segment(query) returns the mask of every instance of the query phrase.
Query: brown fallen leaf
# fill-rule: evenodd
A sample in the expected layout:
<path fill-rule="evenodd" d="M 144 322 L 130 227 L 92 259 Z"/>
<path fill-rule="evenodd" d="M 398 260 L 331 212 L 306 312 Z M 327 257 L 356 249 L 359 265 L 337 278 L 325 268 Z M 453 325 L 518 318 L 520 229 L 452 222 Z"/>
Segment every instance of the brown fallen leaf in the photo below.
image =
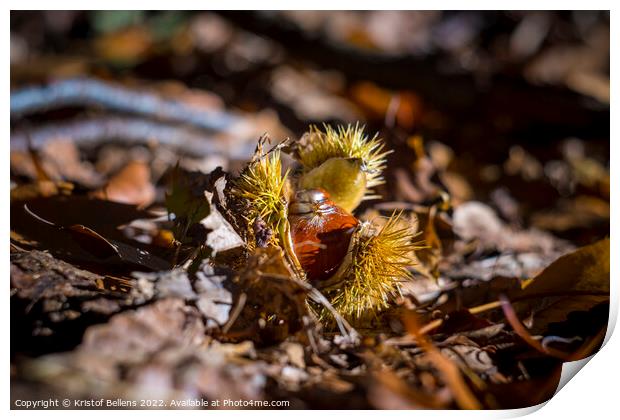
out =
<path fill-rule="evenodd" d="M 587 311 L 599 303 L 609 300 L 610 274 L 610 242 L 608 238 L 579 249 L 558 259 L 537 276 L 525 283 L 523 290 L 511 296 L 512 300 L 516 299 L 523 300 L 514 306 L 520 314 L 534 313 L 533 325 L 530 331 L 533 334 L 543 332 L 550 323 L 563 321 L 569 313 L 576 311 Z M 539 296 L 539 299 L 532 299 Z"/>
<path fill-rule="evenodd" d="M 92 164 L 82 158 L 76 145 L 72 140 L 64 138 L 55 138 L 44 144 L 42 148 L 36 151 L 12 150 L 10 155 L 11 169 L 13 173 L 28 177 L 40 181 L 63 181 L 74 182 L 90 188 L 95 188 L 103 185 L 103 178 L 94 168 Z"/>
<path fill-rule="evenodd" d="M 101 174 L 97 173 L 92 164 L 83 158 L 75 142 L 70 139 L 59 138 L 44 145 L 41 151 L 41 158 L 45 166 L 49 170 L 53 170 L 61 180 L 75 182 L 91 188 L 102 186 L 103 180 Z"/>
<path fill-rule="evenodd" d="M 155 189 L 151 181 L 151 173 L 148 164 L 140 161 L 131 161 L 118 173 L 112 177 L 106 186 L 94 193 L 95 197 L 112 201 L 129 204 L 134 204 L 145 208 L 155 200 Z"/>
<path fill-rule="evenodd" d="M 53 181 L 35 181 L 35 182 L 27 184 L 15 186 L 10 192 L 12 201 L 21 201 L 30 200 L 41 197 L 49 197 L 61 194 L 62 195 L 67 195 L 71 194 L 74 187 L 73 184 L 61 181 L 57 182 Z"/>
<path fill-rule="evenodd" d="M 59 174 L 50 175 L 51 168 L 48 161 L 42 159 L 41 154 L 34 149 L 30 149 L 26 152 L 20 151 L 11 151 L 11 171 L 32 178 L 33 182 L 22 185 L 17 185 L 11 188 L 11 200 L 25 200 L 40 197 L 48 197 L 60 194 L 70 194 L 75 186 L 68 182 L 64 182 Z"/>

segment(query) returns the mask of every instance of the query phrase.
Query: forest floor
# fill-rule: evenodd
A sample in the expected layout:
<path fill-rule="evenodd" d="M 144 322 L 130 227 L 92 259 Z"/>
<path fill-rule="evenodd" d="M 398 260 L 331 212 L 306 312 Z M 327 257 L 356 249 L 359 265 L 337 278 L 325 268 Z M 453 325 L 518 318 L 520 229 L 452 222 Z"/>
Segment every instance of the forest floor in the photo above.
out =
<path fill-rule="evenodd" d="M 107 399 L 127 408 L 179 408 L 201 398 L 216 408 L 262 408 L 261 401 L 287 401 L 281 408 L 407 409 L 412 408 L 516 408 L 540 404 L 555 394 L 563 362 L 588 357 L 603 344 L 609 312 L 609 16 L 603 13 L 473 12 L 434 13 L 346 12 L 213 13 L 155 12 L 13 12 L 11 18 L 11 401 L 56 398 Z M 235 222 L 244 215 L 225 210 L 231 189 L 265 134 L 272 140 L 265 147 L 296 141 L 315 124 L 345 125 L 360 122 L 371 138 L 376 132 L 388 151 L 383 183 L 373 188 L 380 198 L 363 201 L 354 211 L 355 220 L 373 222 L 399 212 L 419 245 L 398 290 L 374 316 L 362 321 L 338 312 L 338 306 L 316 283 L 300 281 L 282 250 L 272 244 L 252 247 Z M 180 188 L 199 217 L 179 234 L 180 211 L 171 211 L 174 188 Z M 281 164 L 295 175 L 300 163 L 284 152 Z"/>

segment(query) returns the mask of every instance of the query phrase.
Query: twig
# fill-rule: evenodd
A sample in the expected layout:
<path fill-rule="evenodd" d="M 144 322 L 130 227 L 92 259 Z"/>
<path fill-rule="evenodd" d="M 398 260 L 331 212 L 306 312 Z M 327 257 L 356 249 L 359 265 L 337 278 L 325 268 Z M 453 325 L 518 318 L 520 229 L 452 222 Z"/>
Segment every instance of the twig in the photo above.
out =
<path fill-rule="evenodd" d="M 499 301 L 493 301 L 488 303 L 484 304 L 468 309 L 471 314 L 476 314 L 484 312 L 500 307 L 501 305 Z M 420 333 L 427 334 L 431 331 L 435 330 L 443 324 L 443 319 L 436 319 L 426 324 L 420 328 Z"/>
<path fill-rule="evenodd" d="M 316 288 L 312 287 L 309 295 L 311 299 L 320 304 L 324 306 L 331 314 L 334 318 L 340 331 L 344 338 L 353 343 L 359 339 L 359 335 L 355 329 L 345 320 L 331 304 L 327 298 Z"/>
<path fill-rule="evenodd" d="M 94 118 L 46 125 L 30 130 L 22 130 L 11 133 L 11 150 L 27 151 L 31 147 L 35 149 L 39 149 L 52 139 L 70 139 L 79 146 L 92 145 L 107 140 L 121 140 L 125 142 L 144 144 L 153 142 L 177 148 L 188 154 L 196 156 L 203 156 L 211 154 L 218 154 L 227 156 L 233 159 L 246 159 L 252 154 L 253 146 L 251 142 L 240 141 L 233 145 L 233 139 L 215 138 L 199 130 L 138 118 L 104 117 Z"/>
<path fill-rule="evenodd" d="M 609 293 L 593 291 L 592 292 L 584 291 L 565 291 L 563 292 L 552 292 L 526 295 L 513 298 L 512 301 L 514 302 L 531 299 L 542 298 L 552 296 L 590 295 L 594 296 L 598 295 L 607 296 Z M 481 313 L 501 307 L 501 300 L 497 300 L 466 309 L 473 315 Z M 436 319 L 420 327 L 420 333 L 427 334 L 443 325 L 444 319 Z M 416 344 L 410 337 L 405 336 L 398 339 L 390 339 L 389 342 L 394 345 L 405 345 Z"/>
<path fill-rule="evenodd" d="M 535 340 L 519 320 L 510 302 L 506 297 L 502 295 L 500 300 L 504 314 L 515 332 L 528 344 L 542 353 L 567 361 L 574 361 L 579 360 L 590 355 L 592 351 L 603 339 L 605 335 L 607 326 L 605 326 L 589 341 L 584 343 L 578 350 L 571 354 L 552 349 L 544 345 L 544 339 L 542 344 Z M 570 342 L 575 340 L 565 340 L 565 342 Z"/>
<path fill-rule="evenodd" d="M 575 295 L 579 296 L 586 295 L 598 296 L 596 295 L 606 296 L 609 294 L 605 292 L 590 291 L 564 291 L 560 292 L 553 292 L 533 294 L 515 297 L 511 300 L 514 302 L 525 300 L 555 296 L 571 296 Z M 474 315 L 498 308 L 502 305 L 500 300 L 497 300 L 473 307 L 468 309 L 469 312 Z M 443 321 L 442 318 L 431 322 L 422 327 L 422 330 L 426 333 L 437 328 L 442 325 Z"/>
<path fill-rule="evenodd" d="M 103 107 L 111 110 L 136 114 L 169 121 L 185 123 L 204 129 L 219 131 L 228 131 L 236 124 L 240 122 L 240 118 L 229 113 L 214 109 L 208 109 L 180 101 L 168 99 L 158 95 L 128 88 L 95 79 L 79 78 L 54 82 L 42 87 L 29 87 L 11 93 L 11 117 L 15 118 L 36 112 L 71 106 L 94 106 Z"/>
<path fill-rule="evenodd" d="M 225 335 L 237 319 L 241 313 L 245 305 L 247 300 L 247 296 L 245 293 L 241 293 L 237 302 L 230 315 L 228 320 L 221 330 Z"/>
<path fill-rule="evenodd" d="M 515 311 L 507 297 L 501 294 L 500 299 L 501 306 L 505 316 L 511 326 L 517 335 L 529 345 L 541 353 L 549 355 L 566 361 L 570 361 L 570 355 L 560 351 L 550 348 L 546 348 L 538 341 L 533 338 L 518 318 Z"/>

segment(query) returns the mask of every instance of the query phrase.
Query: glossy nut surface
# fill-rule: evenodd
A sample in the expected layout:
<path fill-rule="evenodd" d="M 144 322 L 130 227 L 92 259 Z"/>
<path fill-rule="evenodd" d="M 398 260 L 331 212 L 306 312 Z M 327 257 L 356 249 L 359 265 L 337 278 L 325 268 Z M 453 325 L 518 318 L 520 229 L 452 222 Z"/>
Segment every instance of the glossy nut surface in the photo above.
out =
<path fill-rule="evenodd" d="M 294 250 L 310 281 L 324 280 L 330 277 L 338 268 L 342 262 L 348 250 L 350 239 L 359 222 L 355 217 L 332 202 L 326 192 L 320 189 L 298 191 L 289 206 L 289 219 L 294 246 Z"/>

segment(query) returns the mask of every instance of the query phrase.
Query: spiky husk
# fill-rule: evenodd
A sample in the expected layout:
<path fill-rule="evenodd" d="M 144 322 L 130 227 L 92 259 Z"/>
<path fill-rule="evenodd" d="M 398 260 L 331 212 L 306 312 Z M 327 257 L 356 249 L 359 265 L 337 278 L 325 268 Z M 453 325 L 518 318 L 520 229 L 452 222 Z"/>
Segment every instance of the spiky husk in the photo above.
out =
<path fill-rule="evenodd" d="M 366 177 L 366 184 L 367 190 L 365 194 L 366 198 L 375 197 L 371 188 L 384 183 L 382 172 L 385 168 L 386 156 L 392 151 L 385 151 L 383 141 L 376 135 L 370 139 L 364 132 L 364 126 L 356 125 L 339 126 L 335 129 L 326 124 L 323 132 L 315 126 L 311 126 L 308 132 L 296 151 L 298 160 L 302 163 L 306 172 L 322 164 L 330 158 L 353 158 L 362 160 Z"/>
<path fill-rule="evenodd" d="M 275 150 L 263 156 L 262 147 L 257 150 L 255 157 L 242 172 L 239 177 L 234 181 L 233 194 L 247 200 L 249 207 L 249 213 L 243 216 L 250 227 L 259 217 L 274 232 L 278 232 L 281 226 L 287 219 L 287 210 L 286 187 L 288 171 L 283 176 L 280 150 Z M 273 239 L 277 244 L 277 235 L 273 235 Z"/>
<path fill-rule="evenodd" d="M 370 222 L 362 223 L 357 231 L 353 236 L 348 257 L 334 277 L 328 281 L 330 285 L 322 289 L 336 310 L 346 318 L 352 321 L 373 317 L 379 311 L 388 307 L 390 299 L 400 294 L 399 284 L 404 280 L 413 278 L 409 269 L 415 260 L 414 254 L 415 250 L 420 248 L 420 244 L 414 240 L 417 234 L 413 228 L 402 221 L 400 213 L 394 213 L 381 228 Z"/>

